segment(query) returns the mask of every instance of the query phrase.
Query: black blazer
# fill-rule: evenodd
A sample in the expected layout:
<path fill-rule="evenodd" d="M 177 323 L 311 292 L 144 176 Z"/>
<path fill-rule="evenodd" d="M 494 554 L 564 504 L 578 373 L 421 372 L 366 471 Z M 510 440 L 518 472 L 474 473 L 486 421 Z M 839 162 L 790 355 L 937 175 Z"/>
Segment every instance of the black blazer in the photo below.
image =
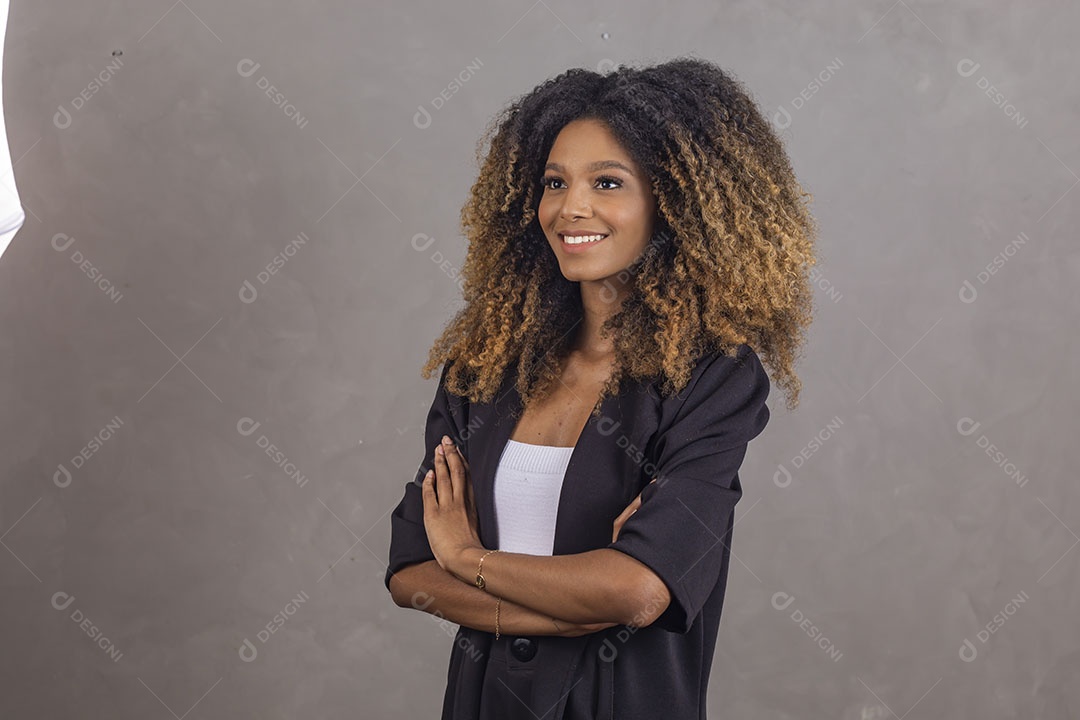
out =
<path fill-rule="evenodd" d="M 532 697 L 527 699 L 535 717 L 582 720 L 589 718 L 704 720 L 707 688 L 726 585 L 734 506 L 742 495 L 738 473 L 750 440 L 763 431 L 771 415 L 765 403 L 771 386 L 758 357 L 748 345 L 740 345 L 734 358 L 714 352 L 698 360 L 688 385 L 676 396 L 661 398 L 659 382 L 627 381 L 621 394 L 603 400 L 600 417 L 590 419 L 571 454 L 558 504 L 553 555 L 568 554 L 609 547 L 630 555 L 653 569 L 670 589 L 671 603 L 653 624 L 644 627 L 620 625 L 580 637 L 535 636 L 549 661 L 536 669 Z M 521 399 L 514 384 L 515 368 L 510 368 L 494 401 L 474 404 L 443 389 L 448 367 L 444 366 L 426 423 L 422 464 L 391 515 L 391 541 L 385 583 L 403 566 L 434 559 L 423 524 L 422 478 L 433 466 L 434 448 L 446 433 L 469 460 L 482 544 L 491 550 L 499 547 L 493 498 L 493 482 L 500 456 L 517 423 L 510 411 L 520 412 Z M 459 626 L 450 656 L 442 720 L 471 720 L 477 717 L 484 674 L 493 634 Z M 613 520 L 643 488 L 642 505 L 622 526 L 617 542 L 611 542 Z"/>

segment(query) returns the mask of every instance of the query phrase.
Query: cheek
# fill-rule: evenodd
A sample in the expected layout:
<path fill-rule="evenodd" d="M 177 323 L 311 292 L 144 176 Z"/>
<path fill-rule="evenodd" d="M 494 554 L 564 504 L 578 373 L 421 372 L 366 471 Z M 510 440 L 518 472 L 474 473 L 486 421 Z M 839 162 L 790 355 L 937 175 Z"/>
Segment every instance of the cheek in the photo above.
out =
<path fill-rule="evenodd" d="M 543 226 L 547 227 L 554 218 L 557 213 L 557 205 L 542 198 L 539 203 L 537 211 L 537 216 Z"/>
<path fill-rule="evenodd" d="M 614 209 L 610 215 L 611 222 L 626 235 L 643 235 L 647 237 L 650 233 L 649 216 L 645 207 L 636 205 L 631 207 L 624 206 Z"/>

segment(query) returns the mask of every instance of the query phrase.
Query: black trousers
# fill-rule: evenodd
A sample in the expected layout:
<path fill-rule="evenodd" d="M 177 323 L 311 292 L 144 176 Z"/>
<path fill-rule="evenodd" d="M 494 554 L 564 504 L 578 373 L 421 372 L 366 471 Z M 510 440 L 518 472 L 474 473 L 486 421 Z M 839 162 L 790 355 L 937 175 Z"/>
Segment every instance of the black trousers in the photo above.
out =
<path fill-rule="evenodd" d="M 518 636 L 502 634 L 498 640 L 492 639 L 491 650 L 483 679 L 478 720 L 611 720 L 613 716 L 612 677 L 595 669 L 595 664 L 586 664 L 568 692 L 560 716 L 556 717 L 556 709 L 559 704 L 554 698 L 540 702 L 532 700 L 534 678 L 540 666 L 565 668 L 566 655 L 560 656 L 557 649 L 548 643 L 555 639 L 544 636 Z M 599 663 L 600 668 L 610 671 L 610 663 Z M 591 653 L 586 649 L 586 656 L 593 657 L 595 648 Z"/>
<path fill-rule="evenodd" d="M 553 720 L 550 708 L 532 708 L 530 704 L 532 680 L 543 644 L 541 638 L 527 638 L 518 641 L 517 652 L 513 652 L 511 648 L 518 636 L 502 634 L 498 640 L 493 640 L 482 691 L 479 718 L 483 720 Z M 535 643 L 531 649 L 536 653 L 529 659 L 519 659 L 527 656 L 529 648 L 524 642 Z"/>

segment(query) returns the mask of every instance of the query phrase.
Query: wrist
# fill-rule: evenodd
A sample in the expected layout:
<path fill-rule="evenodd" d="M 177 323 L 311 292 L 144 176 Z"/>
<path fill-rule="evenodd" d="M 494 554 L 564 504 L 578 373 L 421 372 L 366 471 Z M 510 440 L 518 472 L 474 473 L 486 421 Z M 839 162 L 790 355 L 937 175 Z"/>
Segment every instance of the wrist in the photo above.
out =
<path fill-rule="evenodd" d="M 474 587 L 476 586 L 476 573 L 480 558 L 489 551 L 481 546 L 470 546 L 462 549 L 455 555 L 450 568 L 451 573 L 464 582 Z"/>

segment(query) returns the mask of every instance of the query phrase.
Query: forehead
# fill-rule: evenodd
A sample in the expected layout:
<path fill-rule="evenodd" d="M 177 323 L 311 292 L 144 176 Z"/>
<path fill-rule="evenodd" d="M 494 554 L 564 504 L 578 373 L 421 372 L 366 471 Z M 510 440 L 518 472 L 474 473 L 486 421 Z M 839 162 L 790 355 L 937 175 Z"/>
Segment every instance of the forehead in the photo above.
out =
<path fill-rule="evenodd" d="M 640 169 L 628 151 L 624 148 L 605 123 L 593 119 L 573 120 L 563 127 L 556 138 L 549 153 L 547 168 L 566 172 L 571 171 L 592 172 L 604 169 L 621 169 L 634 174 Z"/>

